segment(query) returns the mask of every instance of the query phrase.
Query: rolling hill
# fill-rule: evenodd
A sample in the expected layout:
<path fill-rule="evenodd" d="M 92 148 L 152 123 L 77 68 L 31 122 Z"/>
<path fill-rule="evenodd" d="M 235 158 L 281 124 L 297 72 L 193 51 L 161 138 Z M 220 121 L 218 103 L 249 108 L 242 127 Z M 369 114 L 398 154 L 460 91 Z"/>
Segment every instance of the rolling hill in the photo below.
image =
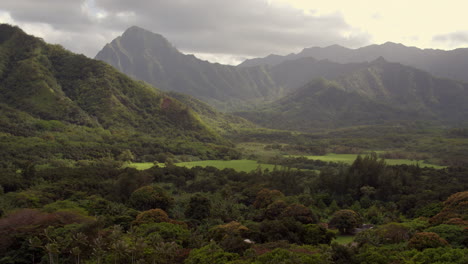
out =
<path fill-rule="evenodd" d="M 335 74 L 332 82 L 324 79 L 317 79 L 294 91 L 283 98 L 262 107 L 254 111 L 244 111 L 237 114 L 258 124 L 271 128 L 308 131 L 312 131 L 325 128 L 333 128 L 360 125 L 373 125 L 411 121 L 425 121 L 448 125 L 466 125 L 466 117 L 468 113 L 468 85 L 464 83 L 435 77 L 426 72 L 397 63 L 391 63 L 380 58 L 370 63 L 353 64 L 351 68 L 340 71 L 344 74 Z"/>
<path fill-rule="evenodd" d="M 40 39 L 26 34 L 19 28 L 1 24 L 0 29 L 0 132 L 1 156 L 15 157 L 24 160 L 47 158 L 88 159 L 117 156 L 123 151 L 128 149 L 135 153 L 139 159 L 148 159 L 152 161 L 152 155 L 163 152 L 199 156 L 203 158 L 214 158 L 222 152 L 228 152 L 230 144 L 225 140 L 194 111 L 188 106 L 170 95 L 144 83 L 133 80 L 105 63 L 72 53 L 57 45 L 49 45 Z"/>

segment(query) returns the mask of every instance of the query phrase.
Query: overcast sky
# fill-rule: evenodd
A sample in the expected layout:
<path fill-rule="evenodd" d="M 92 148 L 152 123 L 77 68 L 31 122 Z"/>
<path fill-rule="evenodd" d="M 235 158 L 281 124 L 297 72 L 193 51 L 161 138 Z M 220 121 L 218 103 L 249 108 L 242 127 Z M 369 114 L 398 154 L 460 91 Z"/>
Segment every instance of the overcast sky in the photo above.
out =
<path fill-rule="evenodd" d="M 353 48 L 390 41 L 423 48 L 451 49 L 461 47 L 468 47 L 468 21 L 465 17 L 468 4 L 465 0 L 394 0 L 390 1 L 368 0 L 210 0 L 2 0 L 0 6 L 0 22 L 18 25 L 28 33 L 41 37 L 48 42 L 60 44 L 72 51 L 94 57 L 99 50 L 129 27 L 135 25 L 163 35 L 179 49 L 185 53 L 192 53 L 202 58 L 223 63 L 236 64 L 247 58 L 265 56 L 271 54 L 284 54 L 300 52 L 304 47 L 325 46 L 336 44 Z"/>

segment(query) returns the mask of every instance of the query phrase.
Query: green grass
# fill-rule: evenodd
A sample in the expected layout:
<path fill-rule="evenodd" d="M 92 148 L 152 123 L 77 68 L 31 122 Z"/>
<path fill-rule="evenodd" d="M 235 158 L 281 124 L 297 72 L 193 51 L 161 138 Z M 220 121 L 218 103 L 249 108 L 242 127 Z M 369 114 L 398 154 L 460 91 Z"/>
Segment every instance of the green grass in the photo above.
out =
<path fill-rule="evenodd" d="M 211 166 L 215 167 L 219 169 L 231 168 L 237 171 L 249 172 L 255 170 L 260 166 L 262 170 L 266 169 L 273 170 L 276 165 L 268 164 L 261 164 L 254 160 L 231 160 L 227 161 L 223 160 L 205 160 L 203 161 L 181 162 L 175 164 L 175 165 L 190 168 L 198 166 L 204 167 Z M 356 158 L 358 154 L 335 154 L 331 153 L 323 156 L 303 156 L 309 159 L 321 160 L 329 162 L 342 162 L 348 164 L 352 164 Z M 386 163 L 389 165 L 400 165 L 405 164 L 407 165 L 416 164 L 418 161 L 403 159 L 385 159 Z M 145 163 L 132 163 L 126 166 L 133 167 L 139 170 L 144 170 L 152 167 L 154 164 L 150 162 Z M 434 165 L 419 160 L 419 166 L 424 167 L 430 167 L 438 169 L 446 168 L 444 166 Z M 291 155 L 291 157 L 300 157 L 296 155 Z M 165 165 L 160 163 L 160 167 Z"/>
<path fill-rule="evenodd" d="M 135 168 L 139 170 L 145 170 L 150 168 L 154 166 L 154 163 L 152 162 L 146 162 L 142 163 L 133 163 L 126 165 L 126 167 L 130 167 Z M 161 167 L 165 165 L 161 163 L 157 165 Z"/>
<path fill-rule="evenodd" d="M 175 163 L 175 165 L 190 168 L 198 166 L 204 167 L 211 166 L 218 168 L 218 169 L 231 168 L 237 171 L 249 172 L 256 169 L 260 166 L 261 169 L 266 169 L 273 170 L 276 165 L 268 164 L 260 164 L 256 162 L 258 161 L 252 160 L 232 160 L 228 161 L 220 160 L 206 160 L 202 161 L 185 162 Z M 135 168 L 139 170 L 144 170 L 152 167 L 154 164 L 150 162 L 145 163 L 132 163 L 126 166 Z M 159 166 L 164 166 L 164 164 L 159 164 Z"/>
<path fill-rule="evenodd" d="M 338 243 L 338 244 L 342 244 L 342 245 L 351 243 L 353 241 L 354 237 L 354 236 L 347 235 L 349 236 L 341 235 L 337 235 L 337 237 L 332 241 Z"/>
<path fill-rule="evenodd" d="M 309 159 L 320 160 L 328 162 L 342 162 L 348 164 L 352 164 L 358 155 L 359 154 L 338 154 L 330 153 L 323 156 L 303 156 Z M 443 166 L 427 163 L 423 161 L 419 161 L 406 159 L 385 159 L 386 164 L 391 165 L 414 165 L 418 163 L 420 167 L 431 167 L 437 169 L 442 169 L 446 167 L 444 166 Z M 298 156 L 292 156 L 295 157 L 300 157 Z"/>
<path fill-rule="evenodd" d="M 232 160 L 228 161 L 220 160 L 207 160 L 203 161 L 186 162 L 176 163 L 177 166 L 182 166 L 190 168 L 198 166 L 204 167 L 211 166 L 218 168 L 218 169 L 231 168 L 237 171 L 249 172 L 255 170 L 260 166 L 261 169 L 266 169 L 273 170 L 276 165 L 268 164 L 260 164 L 256 162 L 258 161 L 252 160 Z"/>

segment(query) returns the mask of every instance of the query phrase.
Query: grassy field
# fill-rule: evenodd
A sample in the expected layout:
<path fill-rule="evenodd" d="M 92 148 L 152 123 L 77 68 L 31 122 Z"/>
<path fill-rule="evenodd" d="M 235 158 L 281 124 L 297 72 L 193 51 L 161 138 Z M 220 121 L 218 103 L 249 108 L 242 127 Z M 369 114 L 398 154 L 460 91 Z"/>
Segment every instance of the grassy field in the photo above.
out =
<path fill-rule="evenodd" d="M 204 161 L 186 162 L 176 163 L 177 166 L 182 166 L 190 168 L 192 167 L 199 166 L 203 167 L 210 166 L 215 167 L 219 169 L 230 168 L 237 170 L 235 171 L 240 171 L 249 172 L 256 169 L 260 166 L 261 169 L 266 169 L 273 170 L 275 165 L 269 164 L 260 164 L 256 162 L 258 161 L 252 160 L 232 160 L 228 161 L 218 160 L 206 160 Z"/>
<path fill-rule="evenodd" d="M 127 167 L 131 167 L 135 168 L 139 170 L 145 170 L 150 168 L 154 166 L 155 164 L 152 162 L 147 162 L 143 163 L 132 163 L 125 166 Z M 162 164 L 158 164 L 158 166 L 162 167 L 164 166 L 163 162 Z"/>
<path fill-rule="evenodd" d="M 273 170 L 275 165 L 269 164 L 261 164 L 254 160 L 232 160 L 228 161 L 220 160 L 206 160 L 202 161 L 196 161 L 175 163 L 175 165 L 191 168 L 198 166 L 204 167 L 211 166 L 215 167 L 219 169 L 230 168 L 240 171 L 249 172 L 256 169 L 260 166 L 263 169 Z M 335 154 L 331 153 L 323 156 L 303 156 L 309 159 L 321 160 L 329 162 L 341 162 L 349 164 L 353 163 L 357 156 L 357 154 Z M 400 165 L 405 164 L 407 165 L 416 164 L 418 161 L 403 159 L 387 159 L 385 160 L 388 165 Z M 155 165 L 150 162 L 145 163 L 133 163 L 126 166 L 133 167 L 139 170 L 145 170 Z M 419 161 L 419 166 L 424 167 L 430 167 L 438 169 L 446 168 L 443 166 L 429 164 L 422 161 Z M 296 155 L 289 155 L 292 157 L 301 157 Z M 165 166 L 162 163 L 158 166 Z"/>
<path fill-rule="evenodd" d="M 348 164 L 352 164 L 358 155 L 359 154 L 336 154 L 330 153 L 323 156 L 303 156 L 309 159 L 320 160 L 330 162 L 342 162 Z M 389 165 L 414 165 L 418 162 L 420 167 L 430 167 L 438 169 L 446 168 L 442 166 L 426 163 L 423 161 L 418 161 L 406 159 L 385 159 L 385 162 Z M 295 157 L 300 157 L 298 156 L 292 156 Z"/>
<path fill-rule="evenodd" d="M 354 236 L 347 236 L 341 235 L 337 235 L 337 236 L 333 241 L 333 242 L 337 242 L 339 244 L 343 244 L 341 245 L 347 244 L 352 242 L 354 238 Z"/>
<path fill-rule="evenodd" d="M 256 162 L 258 161 L 252 160 L 232 160 L 228 161 L 220 160 L 205 160 L 203 161 L 183 162 L 177 163 L 174 165 L 190 168 L 198 166 L 204 167 L 211 166 L 215 167 L 219 169 L 230 168 L 237 170 L 235 171 L 240 171 L 249 172 L 256 169 L 260 166 L 261 169 L 266 169 L 273 170 L 275 165 L 269 164 L 260 164 Z M 152 163 L 133 163 L 128 165 L 128 167 L 133 167 L 139 170 L 145 170 L 155 165 Z M 164 164 L 159 164 L 159 166 L 164 166 Z"/>

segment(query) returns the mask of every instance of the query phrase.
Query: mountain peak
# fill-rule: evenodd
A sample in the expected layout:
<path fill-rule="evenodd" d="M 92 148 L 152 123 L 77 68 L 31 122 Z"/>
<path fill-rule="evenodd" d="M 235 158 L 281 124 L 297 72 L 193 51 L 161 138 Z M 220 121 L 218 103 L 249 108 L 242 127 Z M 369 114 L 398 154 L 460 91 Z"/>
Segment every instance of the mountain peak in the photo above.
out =
<path fill-rule="evenodd" d="M 382 46 L 404 46 L 404 45 L 400 43 L 390 42 L 392 41 L 388 41 L 384 43 L 383 42 Z"/>
<path fill-rule="evenodd" d="M 172 46 L 170 43 L 163 35 L 155 33 L 140 27 L 136 26 L 131 26 L 131 27 L 124 31 L 123 35 L 122 33 L 122 38 L 131 39 L 143 39 L 146 41 L 159 41 L 163 42 Z"/>
<path fill-rule="evenodd" d="M 164 38 L 161 34 L 158 34 L 150 31 L 141 27 L 137 26 L 134 25 L 125 30 L 122 36 L 127 35 L 141 34 L 144 35 L 153 35 L 158 36 Z"/>
<path fill-rule="evenodd" d="M 229 107 L 236 107 L 246 102 L 265 95 L 272 96 L 276 91 L 272 92 L 268 90 L 275 84 L 268 73 L 259 68 L 248 70 L 241 70 L 231 66 L 210 63 L 196 58 L 192 55 L 185 55 L 179 51 L 162 36 L 137 27 L 130 27 L 122 36 L 117 38 L 99 52 L 96 58 L 108 63 L 125 73 L 135 78 L 154 85 L 162 89 L 189 94 L 208 101 L 222 109 Z M 270 55 L 273 59 L 279 55 Z"/>
<path fill-rule="evenodd" d="M 137 26 L 132 26 L 123 32 L 124 33 L 119 37 L 115 39 L 96 55 L 96 59 L 103 60 L 104 53 L 111 52 L 112 49 L 116 49 L 123 54 L 143 54 L 143 51 L 148 50 L 152 51 L 156 54 L 181 54 L 165 37 L 160 34 L 158 34 Z M 129 57 L 128 59 L 133 60 Z M 118 67 L 116 68 L 122 69 Z"/>
<path fill-rule="evenodd" d="M 126 30 L 125 31 L 125 32 L 130 31 L 149 31 L 141 27 L 134 25 L 130 27 Z"/>
<path fill-rule="evenodd" d="M 347 48 L 338 44 L 334 44 L 329 46 L 325 47 L 328 49 L 347 49 Z"/>

